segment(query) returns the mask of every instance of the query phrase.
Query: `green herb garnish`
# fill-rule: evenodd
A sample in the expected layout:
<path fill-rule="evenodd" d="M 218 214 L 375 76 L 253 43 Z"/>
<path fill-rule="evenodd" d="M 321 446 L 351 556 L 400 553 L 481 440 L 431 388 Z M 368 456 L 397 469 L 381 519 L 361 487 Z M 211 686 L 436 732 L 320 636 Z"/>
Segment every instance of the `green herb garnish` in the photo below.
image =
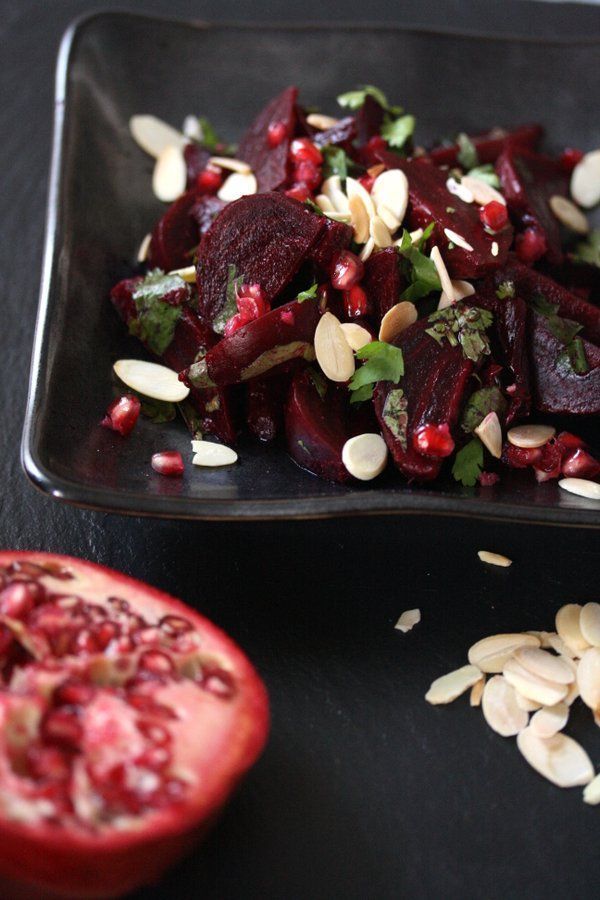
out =
<path fill-rule="evenodd" d="M 463 486 L 471 487 L 475 485 L 478 477 L 482 470 L 484 462 L 483 447 L 481 442 L 478 438 L 474 437 L 462 449 L 457 452 L 452 469 L 452 474 L 456 481 L 462 482 Z"/>
<path fill-rule="evenodd" d="M 492 164 L 485 164 L 483 165 L 477 165 L 468 171 L 469 176 L 484 182 L 497 190 L 500 186 L 500 182 Z"/>
<path fill-rule="evenodd" d="M 404 115 L 397 118 L 386 116 L 380 131 L 381 136 L 387 141 L 390 146 L 398 149 L 402 148 L 413 135 L 415 127 L 415 117 L 412 115 Z"/>
<path fill-rule="evenodd" d="M 311 198 L 307 198 L 304 202 L 304 205 L 308 207 L 313 213 L 320 216 L 324 215 L 323 211 Z"/>
<path fill-rule="evenodd" d="M 213 330 L 219 334 L 223 334 L 226 325 L 228 321 L 237 311 L 237 307 L 236 298 L 238 289 L 243 282 L 243 277 L 236 277 L 236 265 L 231 263 L 228 267 L 228 273 L 226 289 L 226 300 L 224 305 L 220 311 L 215 317 L 212 324 Z"/>
<path fill-rule="evenodd" d="M 361 85 L 358 89 L 344 93 L 337 97 L 337 101 L 340 106 L 353 110 L 359 110 L 364 104 L 367 96 L 371 96 L 382 108 L 393 115 L 398 116 L 403 112 L 401 107 L 389 104 L 386 95 L 378 88 L 372 85 Z"/>
<path fill-rule="evenodd" d="M 410 234 L 407 230 L 403 229 L 402 238 L 398 250 L 404 261 L 402 265 L 403 274 L 410 283 L 402 294 L 400 299 L 413 301 L 426 296 L 432 292 L 441 290 L 441 283 L 433 261 L 422 252 L 422 248 L 433 230 L 433 223 L 431 223 L 424 232 L 417 245 L 413 246 Z"/>
<path fill-rule="evenodd" d="M 367 361 L 353 374 L 348 386 L 353 395 L 350 403 L 359 402 L 372 397 L 374 385 L 379 381 L 390 381 L 397 384 L 404 373 L 404 363 L 401 349 L 385 342 L 373 341 L 356 352 L 357 358 Z"/>
<path fill-rule="evenodd" d="M 340 147 L 332 145 L 327 145 L 320 149 L 324 159 L 322 171 L 323 178 L 326 179 L 337 174 L 344 181 L 348 175 L 350 162 L 344 150 Z"/>
<path fill-rule="evenodd" d="M 560 354 L 559 360 L 568 363 L 577 374 L 584 374 L 590 371 L 582 339 L 578 335 L 583 327 L 580 323 L 558 315 L 559 304 L 552 304 L 542 293 L 534 293 L 531 298 L 530 302 L 534 310 L 545 318 L 549 330 L 564 346 L 564 352 Z"/>
<path fill-rule="evenodd" d="M 592 265 L 600 268 L 600 229 L 594 229 L 589 234 L 586 241 L 579 243 L 576 247 L 572 257 L 574 262 Z"/>
<path fill-rule="evenodd" d="M 493 316 L 489 311 L 476 307 L 469 307 L 462 303 L 456 303 L 451 306 L 435 312 L 428 317 L 428 321 L 434 325 L 425 332 L 440 344 L 446 339 L 451 346 L 460 345 L 464 356 L 474 362 L 479 362 L 482 357 L 490 353 L 489 339 L 485 331 L 492 324 Z"/>
<path fill-rule="evenodd" d="M 495 412 L 502 421 L 508 407 L 508 403 L 501 390 L 496 385 L 482 388 L 472 394 L 467 403 L 462 417 L 461 426 L 466 433 L 470 433 L 474 431 L 487 415 L 491 412 Z"/>
<path fill-rule="evenodd" d="M 296 300 L 301 303 L 308 299 L 316 299 L 317 296 L 318 284 L 316 281 L 311 287 L 306 290 L 301 292 L 297 295 Z"/>
<path fill-rule="evenodd" d="M 496 291 L 496 295 L 498 299 L 514 298 L 515 294 L 515 287 L 514 282 L 510 280 L 502 281 Z"/>
<path fill-rule="evenodd" d="M 182 292 L 182 300 L 190 297 L 190 288 L 180 276 L 167 274 L 160 269 L 154 269 L 147 274 L 142 281 L 137 284 L 132 295 L 137 314 L 128 324 L 129 332 L 141 340 L 156 356 L 161 356 L 171 343 L 177 323 L 181 315 L 181 305 L 165 302 L 163 298 L 174 292 Z"/>
<path fill-rule="evenodd" d="M 398 439 L 403 449 L 407 449 L 408 402 L 401 387 L 390 390 L 387 396 L 382 411 L 382 418 L 392 434 Z"/>
<path fill-rule="evenodd" d="M 479 165 L 479 161 L 477 151 L 472 141 L 466 133 L 458 133 L 456 141 L 459 148 L 457 155 L 457 159 L 464 170 L 471 170 Z"/>

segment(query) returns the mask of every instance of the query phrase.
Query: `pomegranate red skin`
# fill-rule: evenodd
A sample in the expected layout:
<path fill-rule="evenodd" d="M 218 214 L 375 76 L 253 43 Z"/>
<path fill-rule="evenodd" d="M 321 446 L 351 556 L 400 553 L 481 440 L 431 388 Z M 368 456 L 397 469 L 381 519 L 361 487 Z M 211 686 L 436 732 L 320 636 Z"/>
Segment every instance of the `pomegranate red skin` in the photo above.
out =
<path fill-rule="evenodd" d="M 237 683 L 235 728 L 222 734 L 211 765 L 203 775 L 203 794 L 192 802 L 175 807 L 154 827 L 132 832 L 109 832 L 101 836 L 43 825 L 30 825 L 8 821 L 0 817 L 0 874 L 10 881 L 10 892 L 2 896 L 100 898 L 117 897 L 157 880 L 167 868 L 179 860 L 207 831 L 241 778 L 257 759 L 265 744 L 269 726 L 268 700 L 265 687 L 248 659 L 230 638 L 209 620 L 175 598 L 144 583 L 102 566 L 76 558 L 40 552 L 4 551 L 0 553 L 0 566 L 7 566 L 16 561 L 67 567 L 96 584 L 102 597 L 117 594 L 127 599 L 143 597 L 149 606 L 164 608 L 165 614 L 186 618 L 203 634 L 205 650 L 226 658 Z M 35 893 L 23 892 L 23 885 L 36 888 Z"/>

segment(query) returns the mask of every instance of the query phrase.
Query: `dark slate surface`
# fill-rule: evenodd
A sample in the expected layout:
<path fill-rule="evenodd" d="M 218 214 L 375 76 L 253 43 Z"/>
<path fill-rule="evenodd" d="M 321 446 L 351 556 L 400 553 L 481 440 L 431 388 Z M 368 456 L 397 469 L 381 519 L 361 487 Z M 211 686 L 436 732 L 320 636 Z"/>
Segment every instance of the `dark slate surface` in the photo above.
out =
<path fill-rule="evenodd" d="M 227 898 L 415 898 L 596 897 L 600 867 L 597 854 L 598 810 L 582 806 L 579 790 L 563 793 L 541 780 L 520 759 L 512 741 L 495 736 L 463 701 L 447 709 L 431 709 L 421 698 L 432 678 L 463 662 L 465 648 L 480 635 L 497 630 L 549 627 L 559 603 L 597 599 L 598 532 L 422 517 L 366 519 L 280 524 L 197 524 L 122 518 L 68 508 L 35 492 L 19 470 L 19 445 L 40 266 L 52 107 L 52 70 L 59 37 L 71 17 L 103 4 L 26 1 L 0 4 L 3 79 L 0 111 L 3 182 L 0 249 L 2 373 L 1 544 L 6 547 L 45 549 L 84 556 L 143 578 L 201 608 L 245 646 L 266 679 L 273 703 L 273 734 L 267 752 L 205 846 L 144 897 Z M 370 4 L 367 15 L 359 3 L 256 4 L 159 2 L 144 3 L 144 10 L 198 18 L 312 18 L 437 22 L 459 28 L 584 35 L 600 32 L 600 11 L 571 5 L 426 3 Z M 585 715 L 577 715 L 570 732 L 585 742 L 597 767 L 600 763 L 600 734 Z M 474 555 L 482 547 L 504 552 L 516 561 L 509 571 L 485 568 Z M 423 611 L 423 623 L 407 637 L 393 630 L 399 611 L 416 606 Z M 139 10 L 141 3 L 120 3 L 120 7 Z"/>

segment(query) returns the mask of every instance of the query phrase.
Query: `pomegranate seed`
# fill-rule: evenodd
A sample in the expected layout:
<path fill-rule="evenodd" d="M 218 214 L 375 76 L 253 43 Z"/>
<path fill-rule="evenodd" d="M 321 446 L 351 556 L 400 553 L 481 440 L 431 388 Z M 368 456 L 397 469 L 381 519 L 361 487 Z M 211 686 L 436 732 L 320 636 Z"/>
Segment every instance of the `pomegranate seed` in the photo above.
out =
<path fill-rule="evenodd" d="M 236 296 L 236 304 L 240 315 L 248 321 L 258 318 L 270 311 L 270 304 L 267 299 L 265 293 L 259 284 L 242 284 Z"/>
<path fill-rule="evenodd" d="M 559 477 L 561 473 L 561 466 L 563 451 L 559 444 L 553 438 L 540 448 L 541 457 L 534 466 L 535 477 L 538 482 L 542 482 Z"/>
<path fill-rule="evenodd" d="M 579 149 L 567 147 L 560 155 L 559 160 L 564 171 L 568 173 L 572 172 L 576 165 L 580 162 L 584 155 L 583 151 L 579 150 Z"/>
<path fill-rule="evenodd" d="M 167 635 L 176 636 L 193 630 L 193 625 L 185 618 L 172 615 L 169 615 L 162 618 L 159 622 L 159 626 Z"/>
<path fill-rule="evenodd" d="M 347 250 L 342 250 L 334 259 L 332 267 L 331 283 L 334 288 L 340 290 L 348 291 L 362 279 L 364 272 L 364 264 L 355 254 Z"/>
<path fill-rule="evenodd" d="M 38 779 L 63 780 L 67 779 L 70 773 L 70 766 L 64 754 L 57 747 L 47 747 L 40 745 L 33 745 L 28 748 L 26 756 L 28 768 L 30 773 L 33 778 Z"/>
<path fill-rule="evenodd" d="M 417 429 L 413 435 L 413 445 L 415 450 L 422 455 L 434 458 L 441 458 L 449 456 L 454 450 L 455 444 L 450 432 L 449 423 L 434 424 L 430 423 L 422 426 Z"/>
<path fill-rule="evenodd" d="M 248 318 L 240 313 L 236 313 L 226 323 L 223 334 L 226 338 L 231 335 L 253 320 Z"/>
<path fill-rule="evenodd" d="M 566 450 L 571 449 L 569 450 L 588 447 L 587 446 L 586 442 L 580 437 L 569 432 L 563 431 L 558 434 L 556 438 L 557 442 Z"/>
<path fill-rule="evenodd" d="M 295 167 L 293 175 L 296 182 L 304 184 L 310 191 L 314 191 L 320 186 L 322 179 L 321 168 L 317 166 L 312 162 L 307 160 L 299 162 Z"/>
<path fill-rule="evenodd" d="M 261 316 L 261 312 L 257 303 L 252 297 L 240 297 L 237 301 L 237 305 L 239 313 L 246 322 L 249 322 L 259 318 Z"/>
<path fill-rule="evenodd" d="M 159 628 L 151 626 L 152 627 L 147 627 L 137 631 L 133 636 L 136 644 L 151 645 L 160 644 L 163 636 Z"/>
<path fill-rule="evenodd" d="M 572 477 L 590 479 L 596 478 L 600 473 L 600 464 L 592 455 L 582 448 L 578 448 L 567 452 L 563 459 L 561 468 L 562 474 L 568 477 Z"/>
<path fill-rule="evenodd" d="M 480 209 L 479 216 L 481 222 L 488 228 L 495 232 L 502 230 L 508 223 L 508 214 L 507 207 L 499 201 L 494 200 L 488 203 Z"/>
<path fill-rule="evenodd" d="M 74 679 L 69 679 L 56 688 L 53 695 L 54 702 L 58 705 L 81 706 L 87 705 L 95 697 L 96 690 L 94 686 L 88 683 Z"/>
<path fill-rule="evenodd" d="M 243 283 L 240 287 L 238 292 L 239 296 L 250 297 L 254 299 L 259 303 L 265 304 L 265 311 L 267 311 L 269 307 L 266 295 L 260 284 L 256 283 Z"/>
<path fill-rule="evenodd" d="M 138 730 L 149 740 L 153 743 L 159 746 L 168 746 L 171 742 L 171 735 L 162 725 L 152 722 L 142 720 L 137 723 Z"/>
<path fill-rule="evenodd" d="M 45 740 L 64 745 L 72 749 L 78 749 L 79 747 L 82 735 L 82 728 L 80 723 L 77 719 L 75 711 L 68 707 L 51 710 L 42 721 L 41 732 L 42 736 Z"/>
<path fill-rule="evenodd" d="M 141 655 L 138 661 L 138 670 L 161 676 L 174 674 L 175 668 L 172 660 L 164 653 L 157 651 L 147 651 Z"/>
<path fill-rule="evenodd" d="M 517 255 L 521 261 L 527 264 L 533 264 L 538 260 L 546 253 L 547 247 L 545 236 L 540 232 L 534 228 L 530 227 L 516 237 L 515 246 Z"/>
<path fill-rule="evenodd" d="M 520 469 L 535 465 L 541 460 L 542 454 L 541 448 L 533 448 L 531 449 L 519 448 L 509 443 L 505 443 L 503 450 L 502 461 L 506 463 L 509 467 Z"/>
<path fill-rule="evenodd" d="M 0 594 L 0 612 L 5 615 L 11 618 L 20 619 L 25 618 L 32 610 L 37 602 L 41 597 L 41 592 L 37 583 L 33 582 L 20 581 L 9 584 Z"/>
<path fill-rule="evenodd" d="M 366 189 L 368 193 L 371 193 L 372 188 L 375 181 L 375 177 L 365 174 L 358 179 L 361 185 Z"/>
<path fill-rule="evenodd" d="M 346 313 L 348 318 L 356 318 L 366 315 L 368 306 L 367 296 L 363 288 L 358 284 L 343 293 Z"/>
<path fill-rule="evenodd" d="M 76 634 L 70 646 L 70 652 L 77 654 L 81 652 L 93 654 L 99 652 L 100 648 L 96 638 L 94 634 L 87 629 Z"/>
<path fill-rule="evenodd" d="M 138 398 L 132 395 L 125 395 L 118 398 L 109 405 L 105 416 L 101 421 L 101 425 L 112 430 L 117 432 L 123 436 L 127 436 L 133 429 L 138 419 L 141 408 L 141 404 Z"/>
<path fill-rule="evenodd" d="M 311 192 L 306 184 L 296 184 L 290 189 L 285 191 L 286 196 L 299 201 L 304 202 L 311 197 Z"/>
<path fill-rule="evenodd" d="M 280 314 L 280 318 L 283 323 L 287 325 L 293 325 L 295 321 L 294 312 L 288 309 L 289 310 L 282 310 Z"/>
<path fill-rule="evenodd" d="M 479 482 L 482 487 L 487 487 L 492 486 L 499 482 L 500 478 L 499 474 L 494 472 L 490 472 L 482 471 L 478 477 Z"/>
<path fill-rule="evenodd" d="M 196 186 L 201 193 L 206 193 L 213 194 L 217 192 L 222 185 L 223 179 L 222 170 L 215 166 L 208 166 L 196 177 Z"/>
<path fill-rule="evenodd" d="M 184 469 L 183 459 L 180 452 L 176 451 L 163 451 L 152 455 L 151 462 L 152 468 L 161 475 L 172 477 L 179 477 L 183 475 Z"/>
<path fill-rule="evenodd" d="M 94 632 L 95 638 L 101 650 L 105 649 L 108 645 L 119 633 L 119 627 L 115 623 L 109 622 L 103 622 Z"/>
<path fill-rule="evenodd" d="M 306 137 L 293 139 L 290 149 L 290 156 L 295 164 L 306 161 L 318 165 L 323 164 L 323 156 L 317 147 Z"/>
<path fill-rule="evenodd" d="M 281 121 L 274 121 L 269 124 L 267 131 L 267 140 L 270 147 L 274 148 L 280 145 L 287 136 L 287 127 L 285 122 Z"/>
<path fill-rule="evenodd" d="M 138 756 L 134 761 L 136 765 L 142 768 L 148 768 L 152 770 L 163 770 L 171 761 L 171 753 L 166 747 L 160 746 L 146 748 L 143 753 Z"/>

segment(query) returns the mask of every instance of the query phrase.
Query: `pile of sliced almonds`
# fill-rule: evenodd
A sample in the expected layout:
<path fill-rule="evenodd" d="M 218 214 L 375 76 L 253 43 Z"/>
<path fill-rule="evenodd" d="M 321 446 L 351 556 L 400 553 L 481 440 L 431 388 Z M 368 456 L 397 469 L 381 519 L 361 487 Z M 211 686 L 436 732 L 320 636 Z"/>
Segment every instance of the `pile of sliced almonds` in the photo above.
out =
<path fill-rule="evenodd" d="M 579 697 L 592 711 L 596 724 L 600 726 L 600 604 L 592 602 L 585 605 L 567 604 L 557 611 L 554 632 L 536 631 L 492 635 L 476 642 L 468 651 L 468 664 L 435 680 L 424 698 L 431 704 L 448 704 L 470 689 L 471 706 L 481 706 L 484 717 L 490 728 L 504 737 L 516 736 L 518 748 L 529 764 L 540 774 L 559 787 L 585 786 L 584 801 L 589 804 L 600 804 L 600 774 L 595 775 L 593 764 L 583 747 L 562 731 L 568 723 L 571 704 Z"/>

